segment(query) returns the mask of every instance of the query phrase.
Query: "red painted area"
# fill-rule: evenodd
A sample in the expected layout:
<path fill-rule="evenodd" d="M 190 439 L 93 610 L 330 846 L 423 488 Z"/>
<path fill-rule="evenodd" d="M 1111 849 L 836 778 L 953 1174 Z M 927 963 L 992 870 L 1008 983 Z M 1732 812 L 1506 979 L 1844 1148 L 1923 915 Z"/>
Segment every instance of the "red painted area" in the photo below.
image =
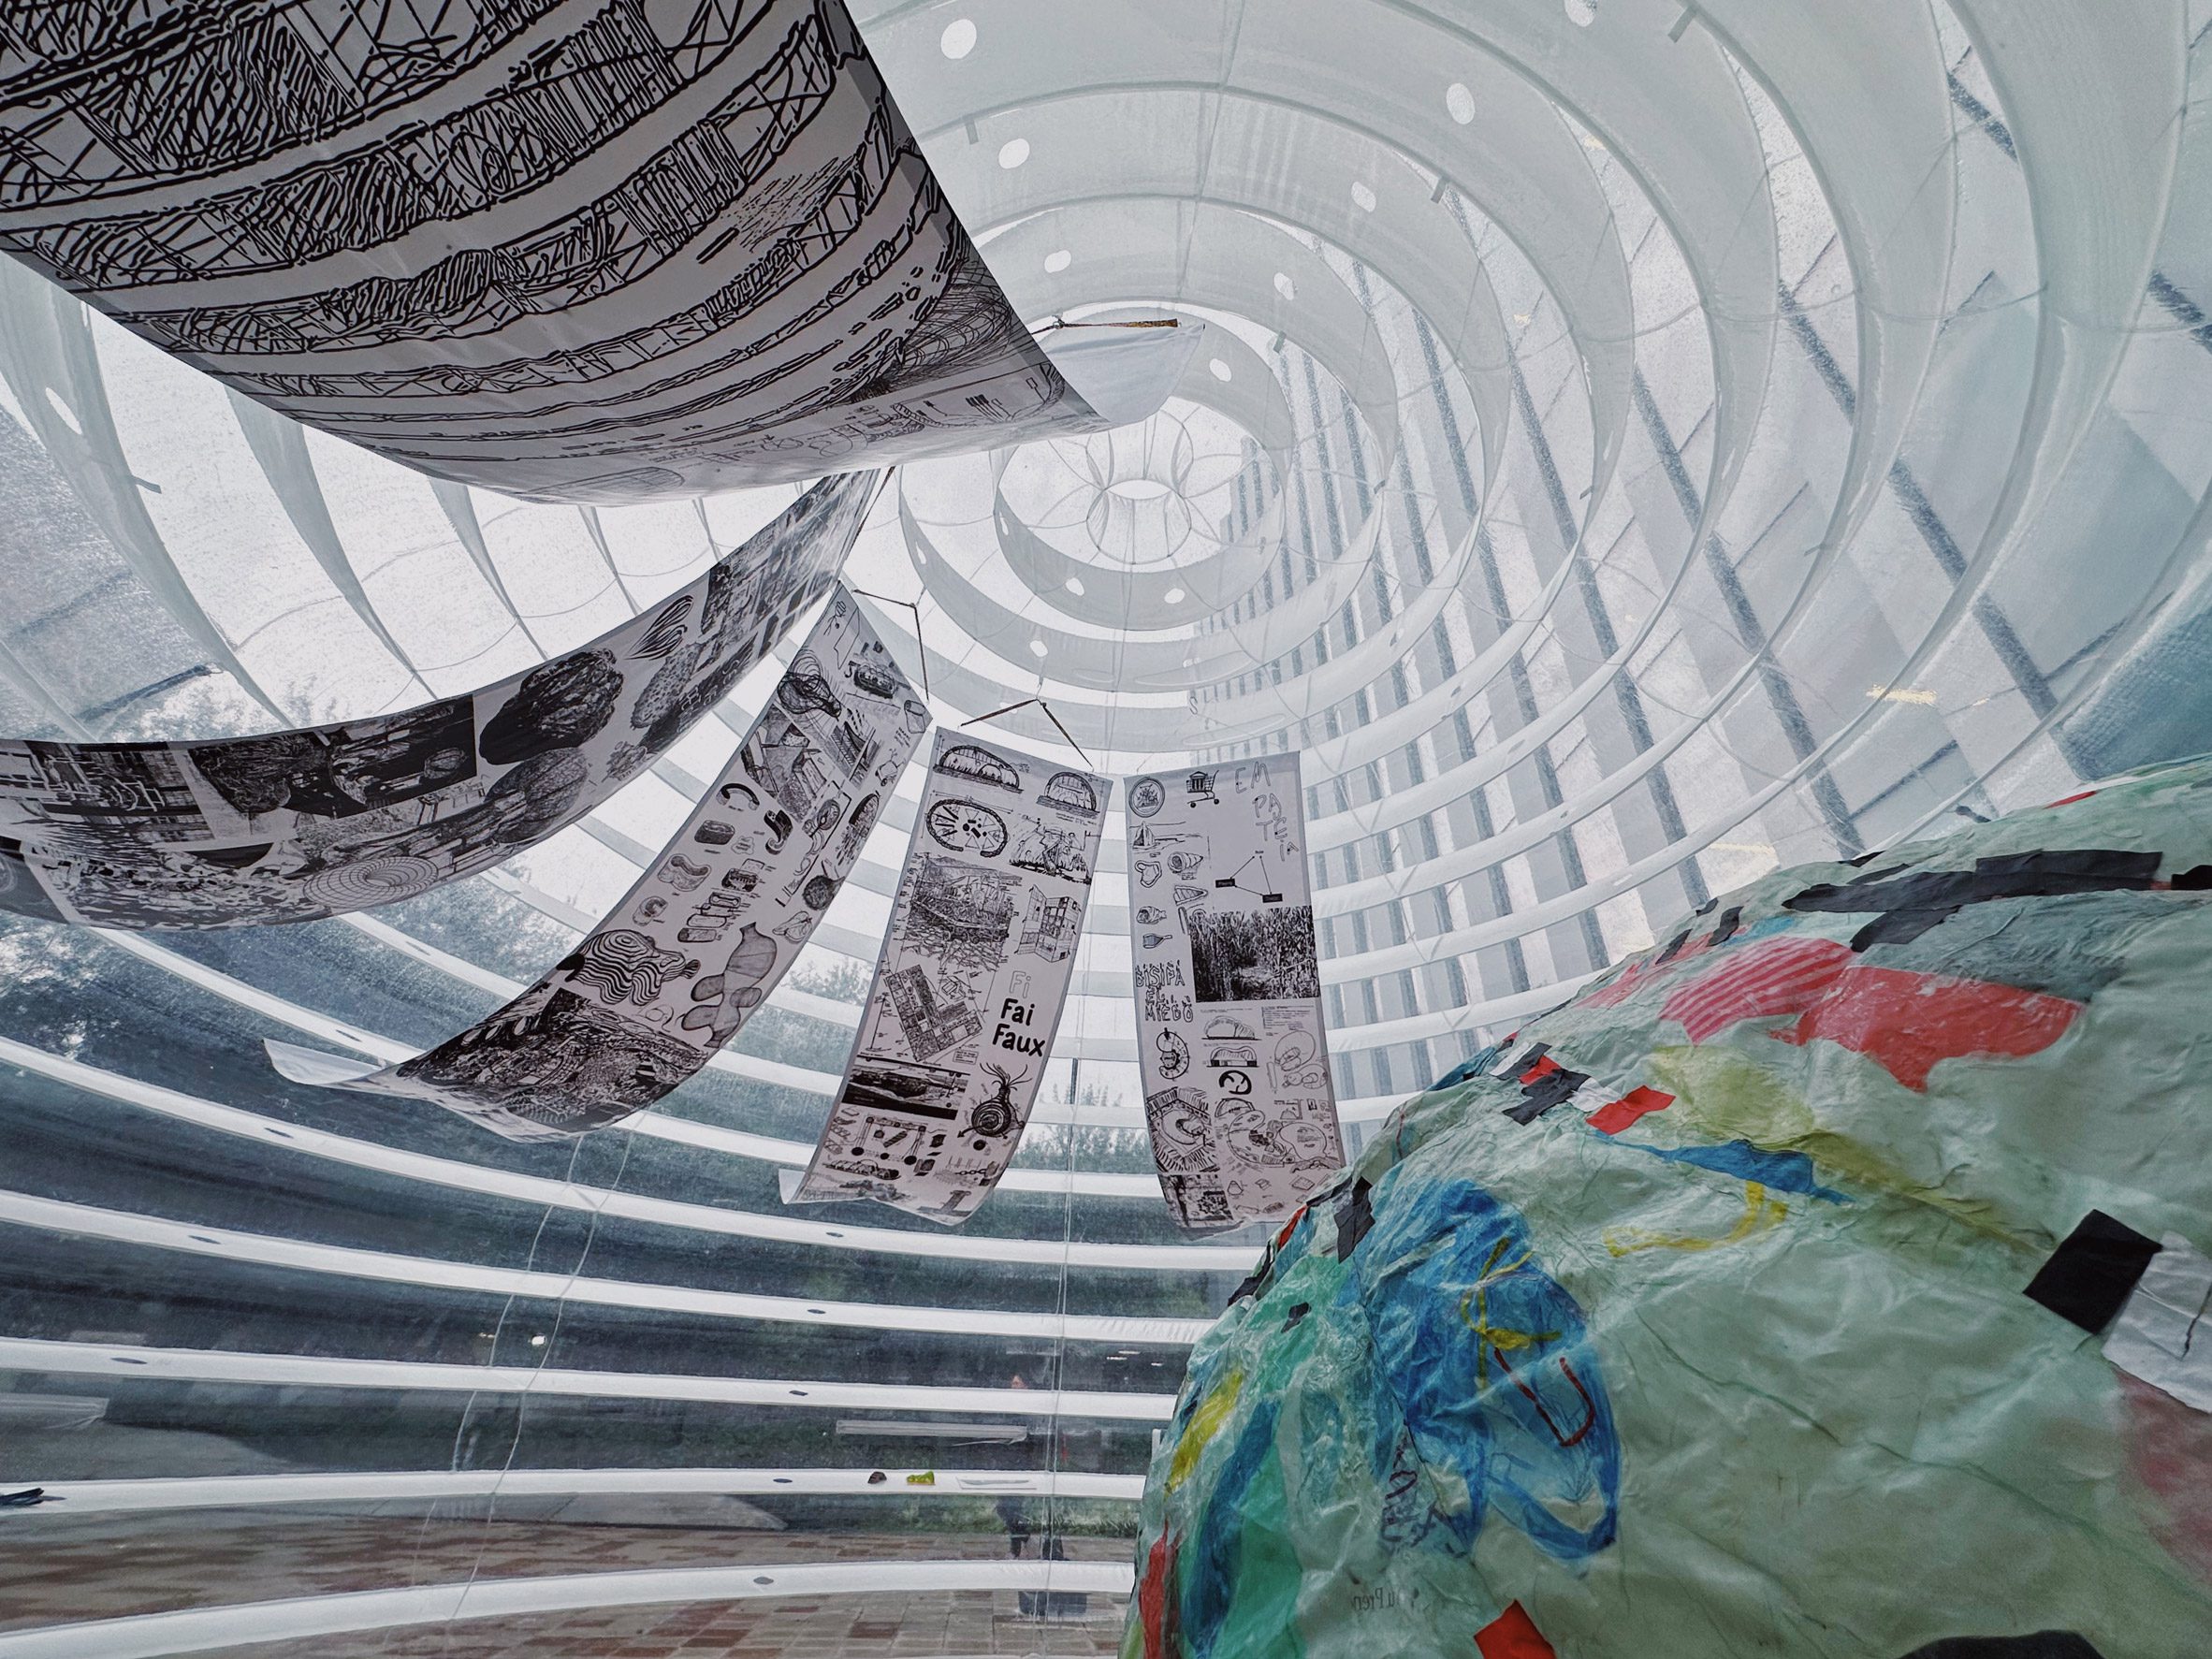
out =
<path fill-rule="evenodd" d="M 1497 1618 L 1476 1634 L 1477 1647 L 1483 1659 L 1557 1659 L 1557 1653 L 1518 1602 L 1512 1602 Z"/>
<path fill-rule="evenodd" d="M 2100 792 L 2092 789 L 2081 792 L 2058 799 L 2046 804 L 2045 810 L 2091 798 Z"/>
<path fill-rule="evenodd" d="M 1709 935 L 1692 940 L 1672 956 L 1662 962 L 1655 958 L 1631 962 L 1614 981 L 1594 990 L 1583 993 L 1579 1000 L 1579 1006 L 1603 1008 L 1615 1006 L 1625 1000 L 1644 985 L 1711 950 L 1714 946 Z"/>
<path fill-rule="evenodd" d="M 2123 1425 L 2132 1468 L 2145 1491 L 2135 1498 L 2153 1532 L 2169 1554 L 2206 1585 L 2212 1585 L 2212 1483 L 2205 1482 L 2203 1472 L 2212 1465 L 2212 1414 L 2202 1412 L 2123 1372 L 2114 1375 L 2124 1407 Z"/>
<path fill-rule="evenodd" d="M 1591 1127 L 1607 1135 L 1617 1134 L 1646 1114 L 1663 1110 L 1674 1101 L 1673 1096 L 1644 1084 L 1636 1088 L 1621 1099 L 1608 1104 L 1590 1115 L 1587 1121 Z"/>
<path fill-rule="evenodd" d="M 1174 1562 L 1174 1549 L 1166 1530 L 1154 1541 L 1148 1553 L 1145 1572 L 1137 1591 L 1140 1622 L 1144 1642 L 1144 1659 L 1170 1659 L 1165 1628 L 1165 1609 Z"/>
<path fill-rule="evenodd" d="M 1719 965 L 1669 995 L 1662 1006 L 1662 1017 L 1681 1022 L 1694 1042 L 1702 1042 L 1739 1020 L 1806 1011 L 1835 982 L 1853 959 L 1849 947 L 1837 941 L 1815 939 L 1781 939 L 1726 956 Z"/>
<path fill-rule="evenodd" d="M 1518 1076 L 1517 1081 L 1523 1084 L 1532 1084 L 1544 1077 L 1561 1070 L 1559 1063 L 1547 1054 Z"/>
<path fill-rule="evenodd" d="M 2018 1057 L 2041 1052 L 2060 1037 L 2084 1005 L 2070 1000 L 1997 983 L 1859 965 L 1842 969 L 1825 997 L 1807 1010 L 1796 1026 L 1776 1036 L 1799 1045 L 1822 1038 L 1874 1059 L 1908 1088 L 1922 1090 L 1934 1063 L 1952 1057 Z"/>

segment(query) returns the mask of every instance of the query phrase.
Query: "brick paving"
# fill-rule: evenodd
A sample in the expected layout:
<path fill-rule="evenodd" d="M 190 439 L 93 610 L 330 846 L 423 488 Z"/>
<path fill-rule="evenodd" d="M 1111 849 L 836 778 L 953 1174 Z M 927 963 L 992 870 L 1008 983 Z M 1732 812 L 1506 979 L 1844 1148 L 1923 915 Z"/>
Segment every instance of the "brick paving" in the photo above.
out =
<path fill-rule="evenodd" d="M 884 1659 L 944 1655 L 1105 1655 L 1116 1652 L 1125 1598 L 1091 1594 L 1084 1617 L 1045 1621 L 1023 1615 L 1016 1591 L 867 1594 L 865 1562 L 888 1559 L 1004 1559 L 1006 1540 L 999 1535 L 787 1532 L 633 1525 L 568 1525 L 451 1518 L 259 1510 L 108 1515 L 7 1523 L 7 1550 L 0 1552 L 0 1630 L 221 1605 L 491 1578 L 756 1564 L 854 1562 L 854 1594 L 603 1608 L 408 1627 L 222 1650 L 241 1659 Z M 1124 1539 L 1072 1537 L 1064 1542 L 1069 1560 L 1126 1562 L 1131 1548 Z"/>

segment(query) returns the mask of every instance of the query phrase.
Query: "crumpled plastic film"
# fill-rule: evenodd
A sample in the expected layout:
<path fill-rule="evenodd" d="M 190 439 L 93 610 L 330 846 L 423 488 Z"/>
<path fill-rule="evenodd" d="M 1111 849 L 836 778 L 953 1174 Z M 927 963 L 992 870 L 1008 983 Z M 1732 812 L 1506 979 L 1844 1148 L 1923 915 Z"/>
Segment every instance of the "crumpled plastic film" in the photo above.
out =
<path fill-rule="evenodd" d="M 2075 1276 L 2115 1273 L 2109 1306 L 2168 1305 L 2212 1242 L 2212 1167 L 2198 1131 L 2212 1114 L 2212 759 L 2096 785 L 2067 801 L 1849 863 L 1780 870 L 1709 905 L 1669 936 L 1397 1111 L 1357 1162 L 1288 1223 L 1195 1355 L 1146 1488 L 1124 1659 L 1481 1654 L 1486 1659 L 1701 1659 L 1769 1653 L 1885 1659 L 2181 1659 L 2212 1652 L 2212 1415 L 2116 1364 L 2130 1352 L 2027 1293 L 2055 1259 Z M 2082 1255 L 2075 1235 L 2092 1211 L 2142 1249 Z"/>

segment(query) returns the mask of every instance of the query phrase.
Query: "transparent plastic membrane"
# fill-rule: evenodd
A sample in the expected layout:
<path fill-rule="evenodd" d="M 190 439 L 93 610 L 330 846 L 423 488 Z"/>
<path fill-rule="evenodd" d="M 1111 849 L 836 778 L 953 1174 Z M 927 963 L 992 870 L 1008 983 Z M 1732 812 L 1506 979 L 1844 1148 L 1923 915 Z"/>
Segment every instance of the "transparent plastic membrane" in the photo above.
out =
<path fill-rule="evenodd" d="M 1041 694 L 1099 770 L 1128 772 L 1302 749 L 1334 1081 L 1352 1150 L 1396 1103 L 1714 895 L 1781 865 L 1863 853 L 2211 744 L 2212 481 L 2212 9 L 2183 4 L 1487 0 L 1481 5 L 1154 0 L 1108 7 L 950 0 L 854 7 L 902 108 L 1016 308 L 1037 322 L 1174 313 L 1208 330 L 1164 412 L 1128 432 L 910 465 L 883 495 L 847 575 L 906 663 L 948 724 Z M 772 662 L 603 811 L 490 874 L 362 918 L 240 933 L 114 937 L 12 921 L 0 931 L 0 1493 L 43 1485 L 50 1502 L 0 1511 L 0 1656 L 229 1650 L 306 1655 L 517 1652 L 1110 1653 L 1119 1644 L 1141 1481 L 1193 1341 L 1258 1256 L 1259 1231 L 1192 1242 L 1171 1229 L 1152 1178 L 1133 1052 L 1124 828 L 1116 804 L 1047 1086 L 1008 1183 L 957 1232 L 870 1206 L 784 1208 L 851 1041 L 920 792 L 910 772 L 803 962 L 720 1058 L 635 1125 L 559 1149 L 506 1145 L 442 1113 L 294 1087 L 266 1065 L 264 1037 L 384 1059 L 442 1041 L 540 974 L 620 895 L 718 770 L 781 668 Z M 793 488 L 579 512 L 438 484 L 247 406 L 11 265 L 0 277 L 0 718 L 10 734 L 98 739 L 222 735 L 388 710 L 490 681 L 648 607 L 789 504 Z M 1046 753 L 1066 746 L 1033 707 L 984 729 Z"/>

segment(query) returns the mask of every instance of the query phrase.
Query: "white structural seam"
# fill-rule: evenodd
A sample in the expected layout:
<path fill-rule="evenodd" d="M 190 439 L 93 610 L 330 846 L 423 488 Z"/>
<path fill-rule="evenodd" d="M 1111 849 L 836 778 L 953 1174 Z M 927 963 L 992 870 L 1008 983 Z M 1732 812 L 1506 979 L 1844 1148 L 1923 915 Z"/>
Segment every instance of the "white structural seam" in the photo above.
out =
<path fill-rule="evenodd" d="M 306 1505 L 438 1502 L 458 1498 L 619 1495 L 852 1495 L 870 1498 L 1020 1494 L 1136 1502 L 1142 1498 L 1144 1477 L 1049 1471 L 891 1468 L 872 1486 L 869 1470 L 858 1468 L 706 1468 L 444 1470 L 37 1482 L 43 1489 L 56 1517 L 65 1519 L 95 1514 Z"/>
<path fill-rule="evenodd" d="M 851 1328 L 978 1335 L 1059 1338 L 1086 1342 L 1188 1346 L 1208 1329 L 1210 1321 L 834 1302 L 582 1276 L 394 1254 L 207 1226 L 0 1191 L 0 1223 L 299 1272 L 596 1305 Z"/>
<path fill-rule="evenodd" d="M 277 1388 L 327 1388 L 619 1399 L 649 1399 L 810 1409 L 851 1409 L 1157 1422 L 1171 1419 L 1174 1394 L 819 1381 L 352 1359 L 0 1337 L 0 1370 L 166 1382 L 204 1382 Z"/>
<path fill-rule="evenodd" d="M 590 1573 L 517 1579 L 480 1578 L 466 1583 L 426 1585 L 214 1607 L 0 1633 L 0 1659 L 137 1659 L 460 1620 L 519 1617 L 587 1608 L 801 1596 L 1046 1589 L 1127 1596 L 1133 1585 L 1133 1567 L 1124 1564 L 983 1559 L 979 1560 L 839 1562 Z"/>
<path fill-rule="evenodd" d="M 392 1176 L 521 1202 L 702 1231 L 848 1251 L 1048 1266 L 1247 1273 L 1258 1260 L 1259 1245 L 1144 1244 L 993 1237 L 939 1230 L 904 1231 L 728 1209 L 508 1171 L 364 1142 L 303 1126 L 290 1125 L 112 1072 L 0 1037 L 0 1061 L 75 1088 L 206 1128 Z"/>

